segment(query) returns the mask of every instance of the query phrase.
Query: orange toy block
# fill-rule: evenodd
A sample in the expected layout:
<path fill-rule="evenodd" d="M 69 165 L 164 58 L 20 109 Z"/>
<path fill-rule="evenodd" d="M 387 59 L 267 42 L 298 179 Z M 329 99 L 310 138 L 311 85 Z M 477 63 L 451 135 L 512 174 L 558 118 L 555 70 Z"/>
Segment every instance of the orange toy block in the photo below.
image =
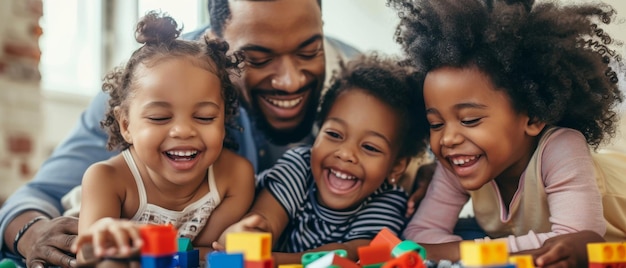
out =
<path fill-rule="evenodd" d="M 514 256 L 510 256 L 509 259 L 509 263 L 514 264 L 515 264 L 517 268 L 533 268 L 535 267 L 534 262 L 532 255 L 516 255 Z"/>
<path fill-rule="evenodd" d="M 141 249 L 141 255 L 159 256 L 176 254 L 178 249 L 177 242 L 177 232 L 172 225 L 145 225 L 140 228 L 140 235 L 143 241 L 143 245 Z"/>
<path fill-rule="evenodd" d="M 272 268 L 274 267 L 274 263 L 272 258 L 264 260 L 258 261 L 244 261 L 245 267 L 246 268 Z"/>
<path fill-rule="evenodd" d="M 481 242 L 467 241 L 462 241 L 460 244 L 460 255 L 463 266 L 472 266 L 476 267 L 493 266 L 500 266 L 508 264 L 508 247 L 505 241 L 485 241 Z"/>
<path fill-rule="evenodd" d="M 605 264 L 608 263 L 626 263 L 626 244 L 618 242 L 603 242 L 599 243 L 591 243 L 587 244 L 588 259 L 589 263 Z"/>
<path fill-rule="evenodd" d="M 417 252 L 411 251 L 412 252 L 407 252 L 403 254 L 398 257 L 387 262 L 381 268 L 424 268 L 426 267 L 423 260 Z"/>
<path fill-rule="evenodd" d="M 239 252 L 244 254 L 245 261 L 264 261 L 272 258 L 271 253 L 272 248 L 271 245 L 272 240 L 271 233 L 253 232 L 242 232 L 238 233 L 229 233 L 226 237 L 226 253 L 235 253 Z"/>
<path fill-rule="evenodd" d="M 391 256 L 391 252 L 395 246 L 402 242 L 396 235 L 387 228 L 382 228 L 376 236 L 372 240 L 369 245 L 372 246 L 384 245 L 387 246 L 388 250 L 387 254 Z"/>
<path fill-rule="evenodd" d="M 357 249 L 361 267 L 362 266 L 374 264 L 383 263 L 391 259 L 391 256 L 387 245 L 380 244 L 378 245 L 370 245 L 360 247 Z"/>

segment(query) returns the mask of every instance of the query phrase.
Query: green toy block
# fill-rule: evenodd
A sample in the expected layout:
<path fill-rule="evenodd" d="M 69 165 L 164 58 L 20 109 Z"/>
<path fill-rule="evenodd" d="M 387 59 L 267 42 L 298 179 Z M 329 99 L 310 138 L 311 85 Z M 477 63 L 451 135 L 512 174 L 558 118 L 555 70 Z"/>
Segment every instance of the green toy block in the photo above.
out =
<path fill-rule="evenodd" d="M 396 245 L 392 250 L 392 256 L 396 258 L 403 254 L 407 252 L 414 251 L 418 253 L 422 259 L 426 259 L 426 252 L 425 248 L 418 244 L 414 242 L 409 240 L 405 240 Z"/>
<path fill-rule="evenodd" d="M 193 246 L 190 239 L 186 237 L 179 237 L 178 240 L 178 252 L 184 252 L 193 250 Z"/>
<path fill-rule="evenodd" d="M 328 253 L 333 252 L 337 255 L 341 257 L 347 257 L 347 251 L 342 249 L 337 249 L 339 250 L 327 251 L 309 252 L 304 254 L 301 259 L 301 264 L 302 262 L 303 267 L 305 267 L 311 263 L 322 257 Z"/>

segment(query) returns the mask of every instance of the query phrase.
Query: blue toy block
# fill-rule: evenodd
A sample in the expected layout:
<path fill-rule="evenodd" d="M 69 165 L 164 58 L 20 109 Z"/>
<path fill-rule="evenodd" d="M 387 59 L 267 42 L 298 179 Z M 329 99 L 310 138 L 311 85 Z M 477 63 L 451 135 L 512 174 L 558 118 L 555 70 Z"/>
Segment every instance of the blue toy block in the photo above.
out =
<path fill-rule="evenodd" d="M 175 264 L 174 259 L 174 255 L 153 256 L 151 255 L 141 255 L 141 267 L 144 268 L 170 268 L 174 267 Z"/>
<path fill-rule="evenodd" d="M 199 250 L 197 249 L 193 249 L 195 250 L 178 252 L 177 253 L 174 258 L 175 260 L 175 267 L 184 268 L 198 268 L 199 266 Z"/>
<path fill-rule="evenodd" d="M 208 253 L 206 257 L 208 263 L 207 268 L 219 268 L 223 267 L 236 268 L 244 268 L 244 258 L 243 253 L 235 253 L 215 252 Z"/>

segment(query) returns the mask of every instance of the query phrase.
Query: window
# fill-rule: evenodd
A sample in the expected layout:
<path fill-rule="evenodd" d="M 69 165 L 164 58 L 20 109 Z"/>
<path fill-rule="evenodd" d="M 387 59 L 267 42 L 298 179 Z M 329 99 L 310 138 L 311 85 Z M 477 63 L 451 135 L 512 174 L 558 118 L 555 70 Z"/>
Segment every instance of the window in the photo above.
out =
<path fill-rule="evenodd" d="M 138 18 L 142 16 L 149 10 L 160 10 L 173 16 L 184 28 L 184 32 L 192 31 L 207 22 L 207 0 L 136 0 L 132 1 L 124 0 L 44 0 L 44 14 L 40 23 L 44 33 L 40 40 L 42 55 L 40 65 L 42 76 L 41 86 L 44 91 L 49 91 L 91 96 L 97 93 L 100 89 L 102 78 L 108 70 L 126 60 L 132 51 L 138 47 L 134 39 L 134 28 Z"/>

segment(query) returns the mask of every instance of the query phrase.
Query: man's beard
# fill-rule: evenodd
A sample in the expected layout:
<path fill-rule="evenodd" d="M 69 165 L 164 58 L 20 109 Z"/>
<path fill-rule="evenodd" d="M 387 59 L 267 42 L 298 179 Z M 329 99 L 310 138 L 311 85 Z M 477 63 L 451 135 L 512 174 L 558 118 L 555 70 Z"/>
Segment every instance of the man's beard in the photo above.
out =
<path fill-rule="evenodd" d="M 265 116 L 258 106 L 257 101 L 258 97 L 253 97 L 254 102 L 252 111 L 251 112 L 255 119 L 255 127 L 264 134 L 265 137 L 270 143 L 281 146 L 300 141 L 312 132 L 312 128 L 316 118 L 317 109 L 319 101 L 319 90 L 314 90 L 309 97 L 305 108 L 305 114 L 302 121 L 294 129 L 284 130 L 276 129 L 270 125 Z"/>

